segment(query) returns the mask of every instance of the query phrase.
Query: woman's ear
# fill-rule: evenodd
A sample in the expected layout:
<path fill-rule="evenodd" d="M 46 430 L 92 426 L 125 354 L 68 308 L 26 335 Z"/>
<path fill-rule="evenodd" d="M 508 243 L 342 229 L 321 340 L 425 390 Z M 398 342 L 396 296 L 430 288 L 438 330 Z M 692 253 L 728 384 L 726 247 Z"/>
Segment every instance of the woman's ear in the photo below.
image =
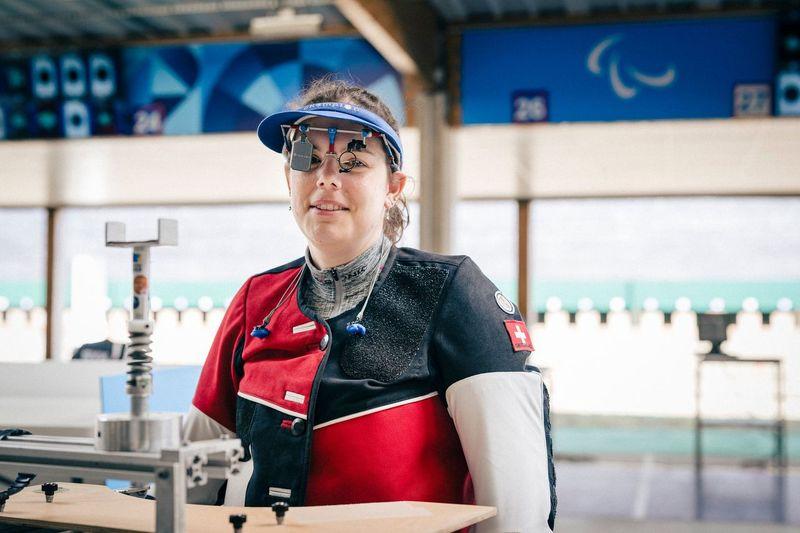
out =
<path fill-rule="evenodd" d="M 395 171 L 389 176 L 388 191 L 385 203 L 386 207 L 389 208 L 396 203 L 403 191 L 407 181 L 407 175 L 401 171 Z"/>

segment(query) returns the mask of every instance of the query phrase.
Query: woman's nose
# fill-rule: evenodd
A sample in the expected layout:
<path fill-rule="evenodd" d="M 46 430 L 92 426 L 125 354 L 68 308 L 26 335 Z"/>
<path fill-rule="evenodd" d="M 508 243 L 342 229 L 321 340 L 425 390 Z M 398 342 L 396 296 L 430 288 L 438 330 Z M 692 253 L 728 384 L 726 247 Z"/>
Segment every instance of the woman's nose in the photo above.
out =
<path fill-rule="evenodd" d="M 335 157 L 326 155 L 317 169 L 317 186 L 321 187 L 331 186 L 338 189 L 341 185 L 339 168 Z"/>

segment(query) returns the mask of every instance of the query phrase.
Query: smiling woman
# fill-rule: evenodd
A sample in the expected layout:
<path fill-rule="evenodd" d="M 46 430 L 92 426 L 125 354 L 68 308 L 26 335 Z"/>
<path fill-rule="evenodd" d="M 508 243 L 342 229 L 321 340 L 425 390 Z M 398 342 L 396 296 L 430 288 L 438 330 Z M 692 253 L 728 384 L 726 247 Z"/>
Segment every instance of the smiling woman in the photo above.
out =
<path fill-rule="evenodd" d="M 481 531 L 552 531 L 556 502 L 547 392 L 538 369 L 525 363 L 533 348 L 524 322 L 517 309 L 468 257 L 438 255 L 396 245 L 408 220 L 404 198 L 403 148 L 395 119 L 385 105 L 363 88 L 324 79 L 306 90 L 292 109 L 270 115 L 258 126 L 259 139 L 269 148 L 285 156 L 285 176 L 293 217 L 307 240 L 306 256 L 249 278 L 231 301 L 205 363 L 185 430 L 190 441 L 235 433 L 242 441 L 248 456 L 242 474 L 230 479 L 224 490 L 191 495 L 193 501 L 258 506 L 284 502 L 299 506 L 404 500 L 497 505 L 498 516 L 478 526 Z"/>
<path fill-rule="evenodd" d="M 291 144 L 307 144 L 311 154 L 307 170 L 294 170 L 288 157 L 285 168 L 292 209 L 298 225 L 308 241 L 311 254 L 322 269 L 337 266 L 358 255 L 386 232 L 386 212 L 397 203 L 406 182 L 406 176 L 400 170 L 392 172 L 380 139 L 373 136 L 362 136 L 361 131 L 351 130 L 353 123 L 339 119 L 311 118 L 304 122 L 306 126 Z"/>

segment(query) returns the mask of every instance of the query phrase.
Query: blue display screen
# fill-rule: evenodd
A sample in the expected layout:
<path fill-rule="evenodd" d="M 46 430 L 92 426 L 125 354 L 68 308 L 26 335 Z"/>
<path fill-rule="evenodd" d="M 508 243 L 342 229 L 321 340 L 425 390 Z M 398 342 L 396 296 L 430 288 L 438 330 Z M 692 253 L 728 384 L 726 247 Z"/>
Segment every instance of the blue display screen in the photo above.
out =
<path fill-rule="evenodd" d="M 513 122 L 514 94 L 542 92 L 548 95 L 548 120 L 553 121 L 593 121 L 686 118 L 714 118 L 732 116 L 733 92 L 737 84 L 771 84 L 775 74 L 775 44 L 776 22 L 772 16 L 757 17 L 669 21 L 468 31 L 463 34 L 461 94 L 462 114 L 464 124 Z"/>

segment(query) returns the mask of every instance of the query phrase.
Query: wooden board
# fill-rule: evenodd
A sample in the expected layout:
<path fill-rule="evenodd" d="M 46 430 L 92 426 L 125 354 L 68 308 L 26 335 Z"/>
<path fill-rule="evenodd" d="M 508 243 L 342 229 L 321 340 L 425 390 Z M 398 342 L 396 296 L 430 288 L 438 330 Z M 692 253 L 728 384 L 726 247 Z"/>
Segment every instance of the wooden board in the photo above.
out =
<path fill-rule="evenodd" d="M 386 502 L 362 504 L 291 508 L 279 530 L 272 509 L 261 507 L 224 507 L 197 505 L 186 505 L 187 533 L 217 533 L 233 531 L 228 521 L 229 515 L 243 513 L 248 517 L 242 533 L 259 532 L 357 532 L 378 531 L 385 532 L 451 532 L 496 515 L 495 507 L 419 502 Z M 39 487 L 30 487 L 10 498 L 0 516 L 0 523 L 23 524 L 44 527 L 60 527 L 92 532 L 155 532 L 155 502 L 116 493 L 104 486 L 84 484 L 59 483 L 59 490 L 52 503 L 47 503 Z"/>

